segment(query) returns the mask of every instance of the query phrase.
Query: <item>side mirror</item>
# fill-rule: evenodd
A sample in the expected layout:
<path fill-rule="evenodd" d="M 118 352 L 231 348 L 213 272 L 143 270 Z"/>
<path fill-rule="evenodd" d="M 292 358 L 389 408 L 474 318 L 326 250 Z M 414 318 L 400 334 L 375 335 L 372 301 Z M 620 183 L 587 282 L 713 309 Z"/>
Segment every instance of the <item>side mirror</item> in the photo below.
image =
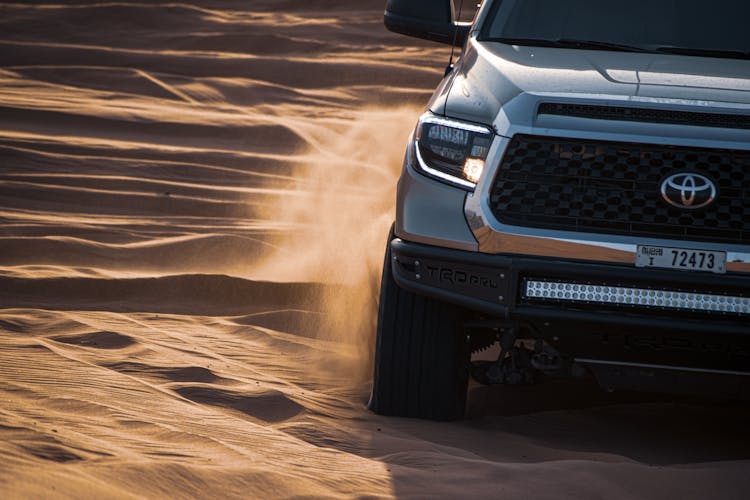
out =
<path fill-rule="evenodd" d="M 452 0 L 388 0 L 384 16 L 384 24 L 388 30 L 405 35 L 457 46 L 463 46 L 469 34 L 471 23 L 454 22 L 454 9 Z"/>

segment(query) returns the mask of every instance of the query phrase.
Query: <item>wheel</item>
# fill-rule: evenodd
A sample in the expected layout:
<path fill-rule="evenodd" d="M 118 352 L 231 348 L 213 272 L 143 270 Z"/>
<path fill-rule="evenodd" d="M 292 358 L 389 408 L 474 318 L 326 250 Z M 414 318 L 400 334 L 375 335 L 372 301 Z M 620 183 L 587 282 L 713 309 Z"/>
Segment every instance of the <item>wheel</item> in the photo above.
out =
<path fill-rule="evenodd" d="M 399 288 L 393 279 L 390 246 L 393 235 L 392 231 L 385 254 L 379 304 L 373 386 L 369 406 L 373 412 L 383 415 L 413 417 L 437 420 L 453 420 L 462 418 L 465 410 L 468 382 L 469 348 L 463 330 L 463 310 L 457 306 L 413 293 Z"/>

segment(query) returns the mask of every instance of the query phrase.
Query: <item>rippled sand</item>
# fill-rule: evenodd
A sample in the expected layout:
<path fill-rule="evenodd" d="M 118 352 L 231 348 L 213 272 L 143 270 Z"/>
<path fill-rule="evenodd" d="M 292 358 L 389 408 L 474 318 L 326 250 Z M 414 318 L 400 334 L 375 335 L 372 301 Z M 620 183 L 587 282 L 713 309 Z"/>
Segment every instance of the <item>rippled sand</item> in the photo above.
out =
<path fill-rule="evenodd" d="M 749 408 L 741 404 L 602 393 L 587 385 L 556 384 L 530 388 L 471 388 L 468 421 L 448 424 L 379 417 L 367 412 L 375 301 L 385 236 L 393 216 L 394 190 L 406 138 L 447 63 L 449 49 L 393 35 L 382 27 L 383 0 L 256 0 L 185 3 L 133 2 L 0 4 L 0 497 L 270 497 L 746 498 L 750 485 Z"/>

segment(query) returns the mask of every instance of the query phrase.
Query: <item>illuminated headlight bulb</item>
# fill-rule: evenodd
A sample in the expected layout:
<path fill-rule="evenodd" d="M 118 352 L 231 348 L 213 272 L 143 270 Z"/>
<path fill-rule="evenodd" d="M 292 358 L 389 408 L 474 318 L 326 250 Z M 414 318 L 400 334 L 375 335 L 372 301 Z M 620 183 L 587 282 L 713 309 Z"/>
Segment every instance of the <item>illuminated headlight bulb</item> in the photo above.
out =
<path fill-rule="evenodd" d="M 463 169 L 463 173 L 465 178 L 469 181 L 475 184 L 479 181 L 485 164 L 484 160 L 479 159 L 475 158 L 467 158 L 464 164 Z"/>
<path fill-rule="evenodd" d="M 414 150 L 414 165 L 424 174 L 439 180 L 470 191 L 474 189 L 482 174 L 494 135 L 492 128 L 483 125 L 435 115 L 429 112 L 421 117 L 415 133 Z"/>

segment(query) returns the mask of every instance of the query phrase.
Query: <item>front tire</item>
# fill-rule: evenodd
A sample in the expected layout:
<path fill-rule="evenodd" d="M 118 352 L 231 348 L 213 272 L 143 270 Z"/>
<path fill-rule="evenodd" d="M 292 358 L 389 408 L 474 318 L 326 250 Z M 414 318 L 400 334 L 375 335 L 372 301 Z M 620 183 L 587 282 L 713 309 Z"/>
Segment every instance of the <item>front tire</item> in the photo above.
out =
<path fill-rule="evenodd" d="M 374 412 L 383 415 L 422 418 L 436 420 L 453 420 L 463 418 L 465 409 L 468 383 L 468 366 L 470 355 L 463 328 L 463 310 L 457 306 L 413 293 L 398 287 L 393 276 L 390 243 L 394 236 L 392 231 L 388 241 L 383 269 L 378 318 L 373 387 L 369 407 Z"/>

